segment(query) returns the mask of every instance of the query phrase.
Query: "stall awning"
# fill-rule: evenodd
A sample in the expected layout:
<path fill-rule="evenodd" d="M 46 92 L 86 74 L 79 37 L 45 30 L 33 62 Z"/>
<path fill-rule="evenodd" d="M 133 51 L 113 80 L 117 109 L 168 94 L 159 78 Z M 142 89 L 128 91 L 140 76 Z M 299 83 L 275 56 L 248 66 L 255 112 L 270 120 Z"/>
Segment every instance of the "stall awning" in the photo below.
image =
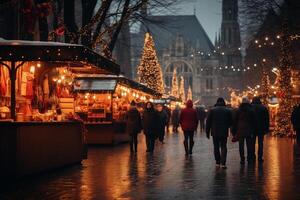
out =
<path fill-rule="evenodd" d="M 110 81 L 116 81 L 116 85 L 117 83 L 119 84 L 128 86 L 133 89 L 139 90 L 154 96 L 160 96 L 160 94 L 144 85 L 141 84 L 137 82 L 122 76 L 106 75 L 92 75 L 86 76 L 88 75 L 80 76 L 80 75 L 76 78 L 75 79 L 75 83 L 78 81 L 86 82 L 85 84 L 93 85 L 91 83 L 100 81 L 99 82 L 99 84 L 102 83 L 107 83 Z M 100 90 L 99 87 L 97 88 L 91 88 L 90 91 L 95 91 Z"/>
<path fill-rule="evenodd" d="M 28 41 L 18 40 L 5 40 L 0 38 L 0 61 L 42 61 L 57 62 L 61 61 L 79 62 L 93 65 L 98 68 L 103 70 L 108 73 L 115 74 L 120 74 L 120 66 L 113 62 L 96 53 L 90 49 L 84 46 L 75 44 L 71 44 L 55 42 Z"/>
<path fill-rule="evenodd" d="M 115 90 L 117 84 L 117 80 L 105 79 L 76 79 L 74 83 L 74 91 L 77 92 L 110 92 Z"/>

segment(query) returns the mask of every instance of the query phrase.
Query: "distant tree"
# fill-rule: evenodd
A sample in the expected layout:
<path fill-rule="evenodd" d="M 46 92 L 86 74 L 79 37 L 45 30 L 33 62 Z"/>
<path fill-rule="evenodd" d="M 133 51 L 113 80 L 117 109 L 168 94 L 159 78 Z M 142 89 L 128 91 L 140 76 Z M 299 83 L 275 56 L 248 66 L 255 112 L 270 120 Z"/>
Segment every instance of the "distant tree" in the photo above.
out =
<path fill-rule="evenodd" d="M 172 78 L 172 82 L 171 95 L 178 98 L 179 97 L 179 93 L 178 82 L 177 71 L 175 67 L 174 69 Z"/>

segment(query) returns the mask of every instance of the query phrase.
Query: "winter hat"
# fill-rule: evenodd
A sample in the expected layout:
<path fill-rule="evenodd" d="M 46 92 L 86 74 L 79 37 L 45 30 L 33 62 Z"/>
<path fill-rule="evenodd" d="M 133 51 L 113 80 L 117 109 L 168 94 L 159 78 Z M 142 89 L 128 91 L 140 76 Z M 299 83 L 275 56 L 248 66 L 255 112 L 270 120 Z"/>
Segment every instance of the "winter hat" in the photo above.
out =
<path fill-rule="evenodd" d="M 226 103 L 225 102 L 224 98 L 221 97 L 217 99 L 217 104 L 220 105 L 224 105 L 224 107 Z"/>
<path fill-rule="evenodd" d="M 242 99 L 242 103 L 250 103 L 249 98 L 246 96 L 245 95 Z"/>
<path fill-rule="evenodd" d="M 255 104 L 262 104 L 260 98 L 261 97 L 255 97 L 252 99 L 252 103 Z"/>

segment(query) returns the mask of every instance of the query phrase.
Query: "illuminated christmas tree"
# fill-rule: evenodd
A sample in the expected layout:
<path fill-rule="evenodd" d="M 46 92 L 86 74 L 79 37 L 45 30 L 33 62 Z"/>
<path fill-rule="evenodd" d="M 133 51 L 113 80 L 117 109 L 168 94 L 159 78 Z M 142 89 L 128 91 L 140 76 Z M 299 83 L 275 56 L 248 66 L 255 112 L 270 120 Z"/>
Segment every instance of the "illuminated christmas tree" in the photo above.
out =
<path fill-rule="evenodd" d="M 265 67 L 263 67 L 263 71 L 261 83 L 261 97 L 262 103 L 266 106 L 268 106 L 268 100 L 270 88 L 270 82 L 268 73 Z"/>
<path fill-rule="evenodd" d="M 176 67 L 173 72 L 172 83 L 171 93 L 172 95 L 173 96 L 178 98 L 179 96 L 178 83 L 177 72 Z"/>
<path fill-rule="evenodd" d="M 188 89 L 187 100 L 192 100 L 193 99 L 192 94 L 192 90 L 190 85 Z"/>
<path fill-rule="evenodd" d="M 183 101 L 181 102 L 185 102 L 186 101 L 185 94 L 184 83 L 184 79 L 182 75 L 180 78 L 179 96 L 179 98 Z"/>
<path fill-rule="evenodd" d="M 279 71 L 278 84 L 278 88 L 277 95 L 279 100 L 279 104 L 278 111 L 276 118 L 276 125 L 275 134 L 280 135 L 287 135 L 291 134 L 291 125 L 290 118 L 292 110 L 292 96 L 291 73 L 291 69 L 293 62 L 291 51 L 291 46 L 290 41 L 288 36 L 287 25 L 285 24 L 283 29 L 283 33 L 281 37 L 281 54 Z"/>
<path fill-rule="evenodd" d="M 154 46 L 154 42 L 152 36 L 148 33 L 146 33 L 145 38 L 143 52 L 139 67 L 138 68 L 138 72 L 139 82 L 160 93 L 161 94 L 165 93 L 164 92 L 164 88 L 163 75 L 162 70 L 157 58 L 156 51 Z"/>

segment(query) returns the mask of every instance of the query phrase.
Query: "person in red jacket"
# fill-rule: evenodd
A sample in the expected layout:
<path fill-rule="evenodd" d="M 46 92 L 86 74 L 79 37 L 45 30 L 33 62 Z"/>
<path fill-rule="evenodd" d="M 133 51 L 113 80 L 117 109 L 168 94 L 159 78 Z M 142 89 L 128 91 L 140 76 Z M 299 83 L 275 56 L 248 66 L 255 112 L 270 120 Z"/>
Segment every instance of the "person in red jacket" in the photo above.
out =
<path fill-rule="evenodd" d="M 192 100 L 188 100 L 186 104 L 186 108 L 185 108 L 181 111 L 180 118 L 180 124 L 182 129 L 184 133 L 184 144 L 186 155 L 191 154 L 192 154 L 192 150 L 194 145 L 193 135 L 194 137 L 194 131 L 197 130 L 198 124 L 198 119 L 196 110 L 193 108 L 193 104 Z"/>

